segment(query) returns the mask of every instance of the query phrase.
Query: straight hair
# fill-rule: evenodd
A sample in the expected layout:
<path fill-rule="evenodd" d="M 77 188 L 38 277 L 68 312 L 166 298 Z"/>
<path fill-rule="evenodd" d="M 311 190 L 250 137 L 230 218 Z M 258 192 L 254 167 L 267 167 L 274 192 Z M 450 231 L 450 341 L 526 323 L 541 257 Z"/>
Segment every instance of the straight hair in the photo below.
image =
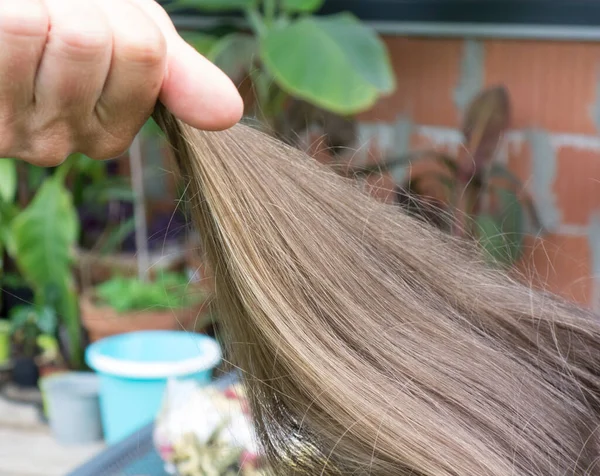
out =
<path fill-rule="evenodd" d="M 487 265 L 478 247 L 443 232 L 369 196 L 356 184 L 300 151 L 250 127 L 239 125 L 222 132 L 200 132 L 178 121 L 159 105 L 154 115 L 172 146 L 187 190 L 194 221 L 215 280 L 215 303 L 225 337 L 227 357 L 239 368 L 250 399 L 252 417 L 262 448 L 274 475 L 326 475 L 519 476 L 600 475 L 600 442 L 597 431 L 600 421 L 600 325 L 595 315 L 547 292 L 536 291 L 504 271 Z"/>

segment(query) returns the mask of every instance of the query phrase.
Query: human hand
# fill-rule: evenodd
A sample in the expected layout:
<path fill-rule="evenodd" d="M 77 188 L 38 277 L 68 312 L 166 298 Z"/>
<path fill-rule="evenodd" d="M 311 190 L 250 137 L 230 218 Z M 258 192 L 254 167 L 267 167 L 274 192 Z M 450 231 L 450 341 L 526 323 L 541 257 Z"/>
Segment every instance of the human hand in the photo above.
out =
<path fill-rule="evenodd" d="M 97 159 L 117 157 L 128 148 L 137 133 L 151 114 L 158 99 L 179 119 L 199 129 L 216 130 L 232 127 L 242 116 L 243 103 L 234 85 L 226 75 L 199 54 L 178 35 L 167 14 L 154 0 L 0 0 L 0 138 L 0 157 L 14 157 L 42 166 L 56 166 L 72 153 L 80 152 Z"/>

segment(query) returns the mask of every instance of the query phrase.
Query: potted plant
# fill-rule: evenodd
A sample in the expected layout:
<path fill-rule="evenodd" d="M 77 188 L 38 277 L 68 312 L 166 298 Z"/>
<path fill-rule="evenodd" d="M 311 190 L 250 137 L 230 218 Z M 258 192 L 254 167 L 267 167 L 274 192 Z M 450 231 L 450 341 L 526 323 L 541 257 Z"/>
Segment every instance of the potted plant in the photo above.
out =
<path fill-rule="evenodd" d="M 346 174 L 365 178 L 387 172 L 396 177 L 406 177 L 405 181 L 395 184 L 394 201 L 411 213 L 459 237 L 470 238 L 479 242 L 490 262 L 496 265 L 510 266 L 521 258 L 523 238 L 529 227 L 537 234 L 544 231 L 532 200 L 524 191 L 523 183 L 495 158 L 510 123 L 510 102 L 507 90 L 503 87 L 490 87 L 475 97 L 467 109 L 462 126 L 464 145 L 459 154 L 454 156 L 434 150 L 427 150 L 385 160 L 381 163 L 357 168 L 347 167 L 340 169 Z"/>
<path fill-rule="evenodd" d="M 36 359 L 40 354 L 39 338 L 43 335 L 54 335 L 57 327 L 57 317 L 54 309 L 47 307 L 40 307 L 32 305 L 23 305 L 13 309 L 10 317 L 13 346 L 13 367 L 12 371 L 14 383 L 22 387 L 33 387 L 37 385 L 39 375 L 39 371 Z"/>
<path fill-rule="evenodd" d="M 11 159 L 0 159 L 0 219 L 3 224 L 0 236 L 0 253 L 9 257 L 18 273 L 18 281 L 30 288 L 33 301 L 37 310 L 52 309 L 58 324 L 55 328 L 55 338 L 66 330 L 63 348 L 68 354 L 69 366 L 80 369 L 83 365 L 83 338 L 80 325 L 75 282 L 73 275 L 73 250 L 79 235 L 79 224 L 71 193 L 65 185 L 66 178 L 75 158 L 69 158 L 64 164 L 50 171 L 36 168 L 31 170 L 41 171 L 35 192 L 31 198 L 26 200 L 17 200 L 17 182 L 17 162 Z M 9 275 L 2 275 L 2 282 L 8 282 Z"/>
<path fill-rule="evenodd" d="M 374 29 L 351 14 L 314 15 L 323 6 L 324 0 L 295 0 L 291 1 L 257 0 L 216 1 L 211 0 L 173 0 L 165 7 L 173 11 L 195 9 L 205 12 L 242 12 L 248 24 L 248 29 L 231 28 L 226 19 L 216 28 L 199 33 L 183 32 L 185 39 L 201 53 L 218 66 L 243 90 L 245 85 L 249 85 L 248 106 L 267 128 L 281 138 L 297 144 L 301 135 L 315 126 L 322 132 L 335 132 L 326 136 L 327 146 L 335 146 L 339 141 L 346 142 L 344 137 L 332 137 L 348 129 L 347 118 L 370 108 L 378 99 L 395 91 L 396 83 L 387 49 Z M 335 128 L 327 127 L 335 116 Z"/>
<path fill-rule="evenodd" d="M 82 296 L 80 302 L 83 323 L 92 342 L 111 335 L 142 330 L 199 330 L 207 325 L 205 314 L 207 304 L 206 295 L 199 287 L 189 283 L 187 276 L 179 273 L 163 272 L 157 275 L 155 279 L 145 281 L 136 277 L 116 276 L 85 292 Z"/>

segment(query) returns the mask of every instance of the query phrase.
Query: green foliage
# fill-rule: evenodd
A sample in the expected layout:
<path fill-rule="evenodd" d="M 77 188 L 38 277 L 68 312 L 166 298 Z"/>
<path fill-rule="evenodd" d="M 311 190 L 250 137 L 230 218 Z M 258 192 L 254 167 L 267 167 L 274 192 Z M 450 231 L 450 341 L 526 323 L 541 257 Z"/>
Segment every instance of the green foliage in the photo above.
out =
<path fill-rule="evenodd" d="M 10 203 L 14 200 L 17 188 L 17 176 L 16 165 L 14 159 L 0 159 L 0 199 L 6 203 Z"/>
<path fill-rule="evenodd" d="M 96 287 L 95 295 L 101 305 L 106 305 L 121 313 L 146 310 L 150 311 L 183 308 L 199 303 L 203 298 L 195 288 L 190 292 L 188 279 L 184 275 L 173 273 L 162 273 L 153 281 L 146 282 L 130 277 L 114 277 Z"/>
<path fill-rule="evenodd" d="M 432 223 L 460 237 L 471 237 L 479 243 L 492 264 L 503 266 L 510 266 L 522 257 L 523 237 L 527 233 L 526 224 L 530 222 L 536 234 L 541 232 L 542 228 L 532 201 L 524 191 L 522 182 L 505 167 L 495 161 L 496 152 L 509 124 L 510 103 L 507 91 L 499 86 L 482 91 L 472 102 L 467 109 L 463 123 L 466 158 L 456 157 L 430 150 L 388 159 L 384 163 L 348 171 L 352 175 L 367 176 L 388 171 L 392 177 L 408 177 L 401 183 L 397 184 L 396 197 L 398 202 Z M 429 197 L 420 187 L 425 179 L 439 183 L 447 198 L 446 202 L 436 201 L 433 207 L 427 205 Z M 408 174 L 409 167 L 420 161 L 432 161 L 436 163 L 435 172 L 428 171 L 416 174 Z"/>
<path fill-rule="evenodd" d="M 290 13 L 311 13 L 316 11 L 320 9 L 324 3 L 324 0 L 281 0 L 281 7 L 285 12 Z"/>
<path fill-rule="evenodd" d="M 9 230 L 8 249 L 15 260 L 23 277 L 33 289 L 39 306 L 52 307 L 66 326 L 73 353 L 71 357 L 73 366 L 78 368 L 82 363 L 81 333 L 78 304 L 72 273 L 72 251 L 77 241 L 79 233 L 79 224 L 77 214 L 70 194 L 58 174 L 45 180 L 30 204 L 11 221 Z"/>
<path fill-rule="evenodd" d="M 501 265 L 510 265 L 521 259 L 523 238 L 525 233 L 524 226 L 524 213 L 523 208 L 514 192 L 507 190 L 500 190 L 499 193 L 502 204 L 499 208 L 502 212 L 495 216 L 485 213 L 474 218 L 477 226 L 475 233 L 479 240 L 481 245 L 491 259 Z"/>
<path fill-rule="evenodd" d="M 51 336 L 55 334 L 57 329 L 58 321 L 56 313 L 53 307 L 28 305 L 24 305 L 13 308 L 10 315 L 11 329 L 11 333 L 16 343 L 22 350 L 26 356 L 32 357 L 36 354 L 39 340 L 41 336 L 46 335 Z"/>
<path fill-rule="evenodd" d="M 372 30 L 350 15 L 342 14 L 321 18 L 306 17 L 280 28 L 270 30 L 261 42 L 261 57 L 267 70 L 271 74 L 282 89 L 296 97 L 306 100 L 327 110 L 341 114 L 350 114 L 364 110 L 372 106 L 380 95 L 392 92 L 395 86 L 394 78 L 384 45 Z"/>
<path fill-rule="evenodd" d="M 341 14 L 319 17 L 309 15 L 322 7 L 324 0 L 225 0 L 175 0 L 171 5 L 174 9 L 191 7 L 206 11 L 217 10 L 243 10 L 252 29 L 253 36 L 239 33 L 222 37 L 215 42 L 206 38 L 199 42 L 190 42 L 237 82 L 250 75 L 258 100 L 257 109 L 264 120 L 273 124 L 276 117 L 281 114 L 287 96 L 305 100 L 317 107 L 332 112 L 346 115 L 358 113 L 370 107 L 381 96 L 391 93 L 395 87 L 395 79 L 386 48 L 373 29 L 367 26 L 350 14 Z"/>

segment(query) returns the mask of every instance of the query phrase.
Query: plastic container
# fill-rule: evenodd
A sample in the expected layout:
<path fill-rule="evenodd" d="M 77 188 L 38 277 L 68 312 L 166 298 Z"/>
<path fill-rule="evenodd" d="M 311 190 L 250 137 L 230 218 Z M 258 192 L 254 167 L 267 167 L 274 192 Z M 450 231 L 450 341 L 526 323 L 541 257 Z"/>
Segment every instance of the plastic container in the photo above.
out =
<path fill-rule="evenodd" d="M 100 340 L 88 347 L 86 354 L 86 360 L 89 366 L 98 372 L 100 377 L 100 406 L 105 439 L 108 444 L 119 442 L 155 419 L 160 409 L 167 382 L 169 378 L 186 379 L 193 379 L 203 384 L 210 383 L 213 368 L 221 361 L 221 349 L 215 340 L 205 335 L 181 331 L 142 331 L 113 336 Z"/>
<path fill-rule="evenodd" d="M 9 362 L 11 351 L 11 326 L 10 322 L 4 320 L 0 320 L 0 367 L 6 366 Z"/>
<path fill-rule="evenodd" d="M 58 442 L 66 445 L 83 444 L 99 441 L 103 438 L 102 424 L 100 415 L 99 394 L 99 377 L 92 372 L 64 372 L 45 377 L 40 382 L 46 401 L 50 426 L 53 434 Z"/>

